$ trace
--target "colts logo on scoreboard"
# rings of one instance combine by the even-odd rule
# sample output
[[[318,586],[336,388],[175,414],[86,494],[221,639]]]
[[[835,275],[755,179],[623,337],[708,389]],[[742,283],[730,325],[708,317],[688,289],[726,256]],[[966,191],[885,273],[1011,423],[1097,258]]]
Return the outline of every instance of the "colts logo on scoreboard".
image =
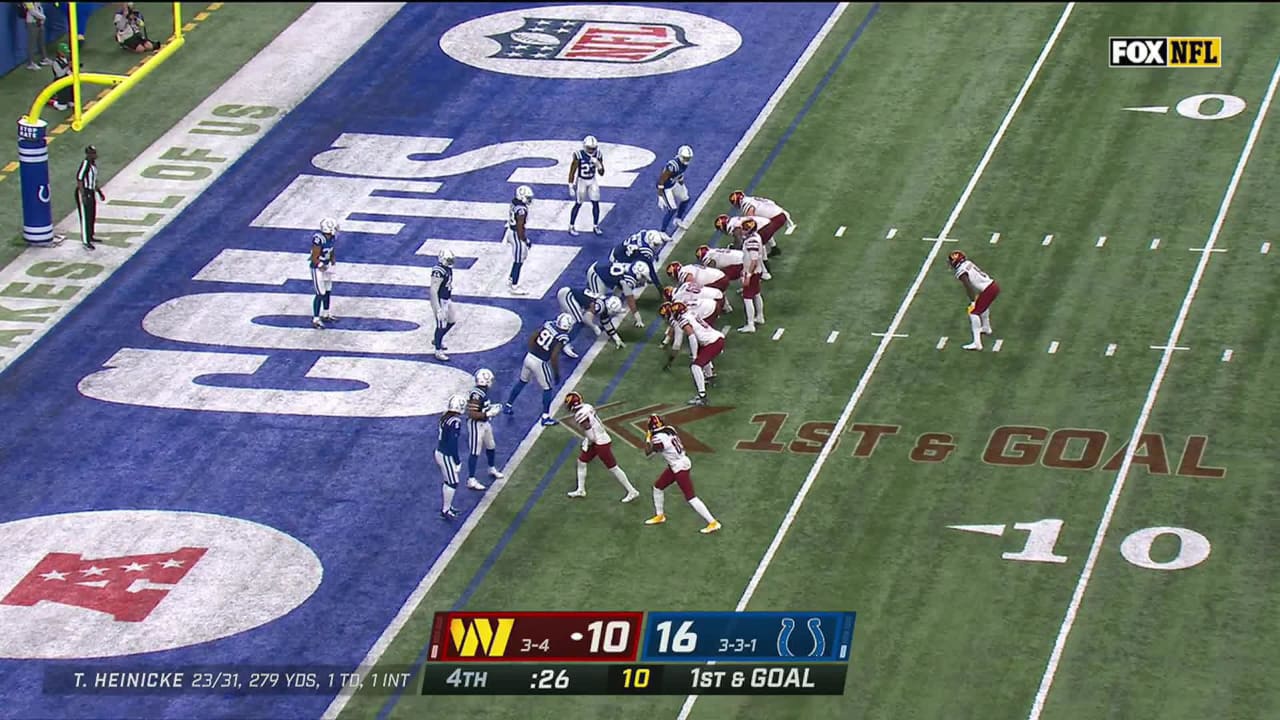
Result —
[[[485,618],[479,618],[468,620],[453,618],[450,622],[450,634],[453,645],[459,657],[476,657],[478,652],[489,657],[503,657],[514,624],[514,618],[500,618],[495,621]]]
[[[1151,67],[1174,68],[1207,67],[1218,68],[1221,64],[1222,37],[1110,37],[1109,42],[1109,67]]]

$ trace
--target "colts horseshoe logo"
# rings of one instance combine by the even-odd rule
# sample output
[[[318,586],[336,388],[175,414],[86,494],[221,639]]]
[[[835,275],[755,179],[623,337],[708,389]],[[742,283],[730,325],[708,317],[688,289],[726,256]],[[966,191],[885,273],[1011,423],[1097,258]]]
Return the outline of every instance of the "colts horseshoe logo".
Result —
[[[38,196],[39,200],[43,203],[47,203],[50,201],[50,197],[49,186],[46,184],[40,186],[38,190]]]
[[[789,647],[790,637],[795,628],[796,622],[794,618],[783,618],[781,622],[781,627],[777,641],[777,652],[779,657],[795,657]],[[820,657],[825,655],[825,637],[821,630],[821,619],[815,617],[807,620],[807,627],[813,640],[813,647],[807,657]]]

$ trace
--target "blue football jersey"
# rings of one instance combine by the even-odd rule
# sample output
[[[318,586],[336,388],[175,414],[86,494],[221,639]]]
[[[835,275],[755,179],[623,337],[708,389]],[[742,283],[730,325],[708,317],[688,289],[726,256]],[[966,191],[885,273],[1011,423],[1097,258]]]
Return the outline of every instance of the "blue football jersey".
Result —
[[[433,285],[438,284],[437,297],[441,300],[446,300],[451,299],[452,291],[453,268],[438,264],[431,270],[431,274]]]
[[[550,361],[554,350],[558,347],[562,348],[568,345],[570,340],[567,334],[559,330],[552,321],[546,321],[530,338],[528,352],[541,361]]]
[[[665,169],[669,172],[669,176],[667,180],[664,184],[664,188],[668,188],[672,187],[676,184],[684,184],[684,175],[688,166],[679,157],[675,157],[665,165]]]
[[[462,425],[462,416],[457,414],[445,414],[440,418],[437,449],[441,454],[455,460],[459,460],[459,441]]]
[[[334,244],[334,237],[321,232],[314,232],[312,236],[312,245],[320,248],[319,257],[319,266],[326,266],[332,263]]]
[[[602,162],[602,156],[598,149],[592,153],[584,149],[578,149],[575,153],[578,163],[577,177],[583,179],[591,179],[595,177],[597,173],[597,161]]]

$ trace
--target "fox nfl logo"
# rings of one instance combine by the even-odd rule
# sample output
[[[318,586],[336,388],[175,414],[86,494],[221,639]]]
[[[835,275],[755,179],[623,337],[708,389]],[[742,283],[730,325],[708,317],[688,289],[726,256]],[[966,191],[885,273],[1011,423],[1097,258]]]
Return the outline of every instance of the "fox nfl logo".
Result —
[[[1110,37],[1109,42],[1109,67],[1124,67],[1199,68],[1221,68],[1222,37]]]

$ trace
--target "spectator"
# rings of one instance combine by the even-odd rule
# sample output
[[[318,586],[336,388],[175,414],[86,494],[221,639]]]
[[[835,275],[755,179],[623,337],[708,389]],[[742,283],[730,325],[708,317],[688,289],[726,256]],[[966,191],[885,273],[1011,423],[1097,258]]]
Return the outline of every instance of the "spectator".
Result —
[[[145,27],[145,21],[140,11],[135,8],[133,2],[124,2],[115,14],[114,21],[117,42],[126,50],[136,53],[143,53],[157,49],[160,44],[152,41],[147,35]]]
[[[71,74],[70,47],[65,43],[60,43],[56,46],[52,69],[55,81]],[[50,101],[50,105],[56,109],[62,111],[68,110],[73,100],[73,87],[69,86],[58,91]]]
[[[28,63],[27,68],[31,70],[39,70],[41,65],[50,65],[52,61],[48,57],[45,33],[45,26],[46,16],[41,2],[23,2],[21,6],[21,13],[25,19],[27,30]],[[38,49],[40,60],[37,64],[36,55]]]

